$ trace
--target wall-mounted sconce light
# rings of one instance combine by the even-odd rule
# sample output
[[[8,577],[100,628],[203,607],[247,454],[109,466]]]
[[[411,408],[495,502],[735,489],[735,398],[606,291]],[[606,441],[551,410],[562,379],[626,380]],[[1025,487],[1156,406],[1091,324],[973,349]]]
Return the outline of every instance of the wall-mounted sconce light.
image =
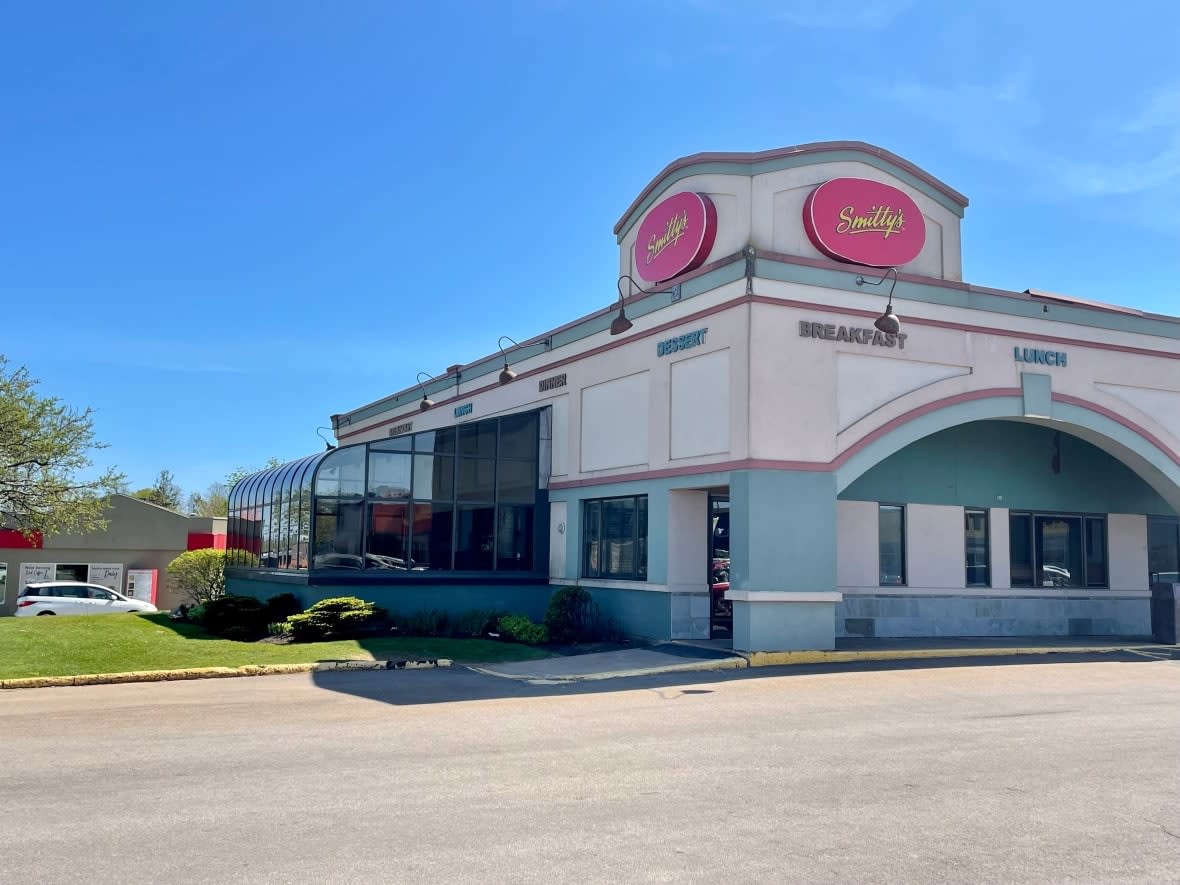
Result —
[[[422,399],[419,404],[419,408],[422,412],[432,407],[434,403],[428,396],[425,389],[424,384],[421,379],[423,375],[432,380],[437,380],[431,374],[424,372],[417,372],[417,380],[422,391]]]
[[[316,433],[325,443],[326,451],[331,451],[338,447],[325,437],[321,432],[327,430],[332,432],[332,428],[321,426],[316,429]]]
[[[502,342],[506,340],[515,346],[511,349],[519,349],[523,347],[534,346],[543,346],[546,351],[552,349],[552,338],[547,338],[524,345],[520,344],[509,336],[503,335],[498,340],[498,347],[501,353],[503,360],[503,368],[499,375],[499,384],[506,384],[510,382],[515,378],[517,373],[510,366]]]
[[[898,279],[896,268],[890,266],[880,278],[874,281],[858,275],[855,281],[858,286],[869,285],[877,286],[882,284],[892,273],[893,281],[889,290],[887,305],[884,313],[874,321],[875,328],[884,333],[897,335],[900,330],[900,320],[893,312],[892,303],[892,295]]]
[[[662,292],[669,292],[672,301],[679,301],[683,295],[680,284],[662,290],[654,288],[649,290],[644,290],[630,275],[624,274],[618,278],[617,283],[619,298],[619,312],[610,325],[610,335],[618,335],[629,330],[633,324],[625,315],[625,299],[633,294],[647,295]],[[623,295],[622,284],[625,279],[628,283],[628,295]],[[632,293],[632,288],[638,291]]]

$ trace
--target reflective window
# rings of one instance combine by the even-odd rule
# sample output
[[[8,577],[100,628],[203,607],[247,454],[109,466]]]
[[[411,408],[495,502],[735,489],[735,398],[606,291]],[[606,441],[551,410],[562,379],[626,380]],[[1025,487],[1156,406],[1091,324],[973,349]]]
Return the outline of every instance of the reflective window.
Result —
[[[905,530],[904,507],[900,505],[879,504],[879,585],[884,586],[902,586],[906,584],[905,551]]]
[[[1151,583],[1180,583],[1180,520],[1174,518],[1148,517],[1148,553],[1149,579]]]
[[[542,573],[548,563],[536,561],[537,508],[545,506],[539,478],[549,474],[538,465],[540,413],[533,411],[322,452],[245,478],[230,493],[230,529],[244,551],[255,553],[260,561],[236,563],[278,569],[347,569],[380,574],[439,571]]]
[[[591,500],[583,502],[583,575],[588,577],[647,580],[647,496],[628,497]]]
[[[966,570],[965,582],[967,587],[990,586],[989,561],[988,510],[967,508],[965,512],[965,538]]]
[[[1061,514],[1011,513],[1009,519],[1012,587],[1086,588],[1108,586],[1108,555],[1106,537],[1106,517]]]
[[[412,456],[407,453],[372,452],[369,456],[368,490],[370,498],[383,499],[402,499],[409,498],[411,493],[411,472]]]
[[[451,503],[415,501],[413,507],[413,518],[410,559],[412,570],[450,570],[454,567],[452,561],[453,543],[454,509]]]

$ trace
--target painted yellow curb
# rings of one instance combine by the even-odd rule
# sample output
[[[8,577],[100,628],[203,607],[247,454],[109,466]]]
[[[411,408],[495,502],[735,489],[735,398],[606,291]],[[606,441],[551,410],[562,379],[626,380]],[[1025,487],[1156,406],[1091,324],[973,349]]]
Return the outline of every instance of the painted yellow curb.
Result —
[[[1027,655],[1112,653],[1134,651],[1130,646],[1085,646],[1051,647],[1037,646],[1035,647],[971,648],[932,648],[901,650],[800,651],[772,652],[746,652],[750,667],[776,666],[798,664],[849,663],[859,662],[1009,656]]]
[[[152,671],[137,671],[102,674],[85,674],[69,676],[35,677],[0,680],[0,690],[10,689],[150,682],[288,674],[312,671],[318,667],[318,663],[301,663],[295,664],[251,665],[240,667],[215,667]]]

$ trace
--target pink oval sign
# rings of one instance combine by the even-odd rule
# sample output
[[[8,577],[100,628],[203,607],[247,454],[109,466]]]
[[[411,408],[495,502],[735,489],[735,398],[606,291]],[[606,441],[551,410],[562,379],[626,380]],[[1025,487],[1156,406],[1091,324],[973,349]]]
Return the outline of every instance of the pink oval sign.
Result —
[[[837,260],[877,267],[889,267],[902,265],[916,258],[924,245],[925,235],[924,219],[914,200],[897,188],[875,181],[851,178],[837,178],[820,185],[806,198],[803,211],[804,226],[811,241],[823,253]]]
[[[706,194],[682,192],[664,200],[651,209],[639,227],[634,252],[636,272],[647,282],[661,282],[698,267],[705,261],[715,241],[717,226],[715,206]]]

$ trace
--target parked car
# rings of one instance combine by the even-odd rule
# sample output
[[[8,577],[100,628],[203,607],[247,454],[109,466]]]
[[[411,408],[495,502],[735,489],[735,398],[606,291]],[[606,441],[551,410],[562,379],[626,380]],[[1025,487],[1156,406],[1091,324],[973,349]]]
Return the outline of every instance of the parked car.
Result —
[[[147,602],[130,598],[101,585],[75,581],[54,581],[28,584],[19,592],[15,616],[68,615],[101,614],[127,612],[158,612],[157,606]]]

